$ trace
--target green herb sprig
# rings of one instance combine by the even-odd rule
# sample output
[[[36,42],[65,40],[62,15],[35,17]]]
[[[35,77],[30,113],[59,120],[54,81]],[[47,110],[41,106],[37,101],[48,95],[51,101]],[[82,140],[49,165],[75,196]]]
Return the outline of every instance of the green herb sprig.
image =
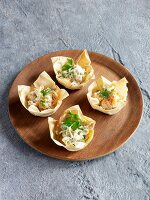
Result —
[[[41,100],[40,103],[44,108],[46,106],[46,102],[43,100]]]
[[[69,69],[73,69],[73,59],[71,58],[67,58],[67,62],[62,66],[62,71],[68,71]]]
[[[104,98],[109,98],[112,92],[105,88],[103,88],[99,93],[100,96]]]
[[[42,95],[45,96],[49,94],[51,93],[49,92],[53,91],[49,88],[41,90]]]
[[[81,120],[77,114],[75,114],[70,111],[66,114],[69,114],[69,117],[66,118],[64,122],[64,126],[65,125],[72,128],[72,130],[74,130],[75,132],[75,130],[80,128],[81,124]]]

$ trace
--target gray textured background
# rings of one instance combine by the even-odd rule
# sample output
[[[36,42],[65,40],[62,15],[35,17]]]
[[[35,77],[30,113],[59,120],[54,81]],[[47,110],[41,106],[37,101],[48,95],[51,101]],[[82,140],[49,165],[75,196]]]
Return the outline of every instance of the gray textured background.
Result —
[[[63,0],[0,0],[0,103],[0,200],[81,200],[87,199],[100,200],[150,200],[150,0],[140,0]],[[134,75],[137,79],[142,90],[145,103],[145,107],[142,121],[135,135],[120,149],[108,156],[92,161],[76,162],[62,161],[49,158],[40,154],[33,150],[21,140],[9,122],[7,110],[7,101],[8,91],[16,75],[22,70],[24,66],[45,53],[62,49],[85,49],[83,48],[105,54],[112,57],[125,65]]]

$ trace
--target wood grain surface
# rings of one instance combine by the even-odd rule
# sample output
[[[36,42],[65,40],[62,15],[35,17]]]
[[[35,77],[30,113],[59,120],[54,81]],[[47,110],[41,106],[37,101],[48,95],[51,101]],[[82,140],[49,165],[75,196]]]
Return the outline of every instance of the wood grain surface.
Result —
[[[136,81],[129,71],[119,63],[108,57],[94,52],[88,52],[95,72],[96,79],[101,75],[105,76],[108,80],[118,80],[125,76],[128,81],[128,103],[120,112],[112,116],[104,114],[91,108],[86,96],[88,87],[92,80],[83,88],[81,90],[71,91],[67,89],[70,95],[67,99],[64,100],[61,106],[56,113],[51,116],[57,119],[60,117],[64,110],[71,106],[78,104],[82,110],[83,114],[88,116],[96,120],[95,133],[92,142],[83,150],[76,152],[70,152],[63,148],[56,145],[50,138],[49,134],[48,121],[47,117],[45,118],[36,117],[30,114],[21,104],[18,95],[17,86],[22,84],[27,85],[31,85],[36,79],[41,72],[46,70],[60,88],[65,88],[56,81],[55,76],[50,58],[54,56],[67,56],[76,59],[81,54],[82,50],[65,50],[47,54],[37,59],[28,65],[18,74],[11,87],[8,99],[10,120],[18,133],[26,143],[38,151],[51,157],[66,160],[85,160],[97,158],[108,154],[114,151],[126,142],[134,132],[138,125],[142,114],[143,104],[142,95],[139,87]]]

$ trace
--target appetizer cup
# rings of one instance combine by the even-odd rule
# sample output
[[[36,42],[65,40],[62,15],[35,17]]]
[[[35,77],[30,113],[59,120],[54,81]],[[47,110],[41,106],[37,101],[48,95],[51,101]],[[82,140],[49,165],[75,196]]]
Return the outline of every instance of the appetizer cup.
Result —
[[[111,82],[102,76],[100,78],[95,81],[89,86],[87,96],[89,102],[92,108],[107,114],[112,115],[117,113],[118,112],[126,105],[127,101],[127,96],[128,90],[127,86],[126,86],[128,82],[125,77],[118,81],[113,81]]]
[[[74,105],[76,106],[73,106],[64,111],[63,115],[61,116],[59,120],[56,120],[50,117],[48,117],[48,122],[49,126],[50,134],[51,139],[59,146],[61,146],[65,148],[69,151],[76,151],[80,150],[84,148],[90,143],[93,138],[94,132],[94,127],[96,122],[92,119],[88,117],[83,115],[81,110],[79,106],[78,105]]]
[[[20,100],[23,106],[32,114],[36,116],[45,117],[52,115],[54,113],[55,113],[62,103],[62,100],[69,96],[69,95],[66,90],[62,89],[59,88],[51,78],[44,70],[39,76],[35,82],[30,86],[22,85],[18,85],[18,92]]]
[[[51,58],[53,65],[54,71],[56,75],[56,78],[60,84],[61,84],[67,88],[73,90],[77,89],[81,89],[90,79],[94,79],[94,71],[91,65],[91,63],[87,50],[84,50],[77,60],[75,62],[72,58],[60,56],[54,57]]]

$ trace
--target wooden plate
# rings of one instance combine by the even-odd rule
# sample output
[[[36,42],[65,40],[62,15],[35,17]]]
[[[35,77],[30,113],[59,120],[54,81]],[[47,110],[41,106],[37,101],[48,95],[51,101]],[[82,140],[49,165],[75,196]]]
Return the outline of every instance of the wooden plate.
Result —
[[[17,91],[17,85],[31,85],[36,79],[40,73],[44,70],[49,73],[59,87],[64,88],[56,80],[53,70],[51,60],[50,58],[54,56],[67,56],[76,59],[81,54],[82,50],[65,50],[47,54],[37,59],[25,67],[19,74],[14,81],[10,90],[8,102],[9,102],[9,115],[12,123],[18,133],[26,143],[38,151],[51,157],[66,160],[84,160],[97,158],[113,152],[128,140],[135,130],[139,123],[142,113],[143,106],[142,95],[138,85],[136,81],[129,71],[120,64],[112,59],[103,55],[93,52],[89,52],[93,67],[95,71],[96,78],[102,75],[111,80],[118,80],[125,76],[129,82],[128,87],[129,91],[128,96],[128,104],[118,113],[112,116],[104,114],[91,108],[86,96],[88,86],[92,81],[89,82],[83,89],[74,91],[68,91],[70,95],[67,99],[64,100],[61,106],[56,113],[52,115],[55,119],[59,118],[64,110],[73,105],[79,104],[84,114],[96,120],[95,133],[93,140],[85,149],[77,152],[70,152],[63,148],[56,145],[50,138],[49,134],[48,121],[47,117],[45,118],[36,117],[32,115],[24,108],[20,102]]]

